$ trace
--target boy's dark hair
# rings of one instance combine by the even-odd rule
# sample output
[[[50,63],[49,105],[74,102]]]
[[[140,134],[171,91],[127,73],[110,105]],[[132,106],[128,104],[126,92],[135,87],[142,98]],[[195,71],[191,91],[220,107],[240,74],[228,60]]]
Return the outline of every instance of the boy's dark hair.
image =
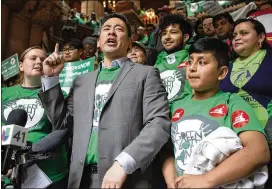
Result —
[[[223,42],[219,39],[215,38],[203,38],[198,40],[190,46],[189,51],[190,56],[193,53],[203,53],[205,52],[212,53],[216,60],[218,64],[218,68],[220,68],[224,66],[228,66],[229,64],[229,57],[228,53],[229,49],[227,44]]]
[[[223,13],[222,13],[214,16],[213,19],[213,25],[215,25],[215,23],[223,18],[227,19],[230,24],[234,24],[234,21],[231,15],[227,12]]]
[[[237,20],[234,24],[233,30],[234,30],[236,26],[240,24],[245,22],[249,22],[253,25],[253,29],[255,30],[258,35],[263,34],[264,34],[265,38],[264,43],[263,41],[261,49],[271,49],[271,47],[267,41],[266,36],[266,32],[265,28],[262,23],[257,20],[250,18],[246,19],[241,19]]]
[[[101,33],[101,29],[106,21],[112,18],[117,18],[121,20],[125,23],[128,33],[128,36],[131,37],[131,31],[130,24],[128,20],[123,14],[118,13],[115,13],[107,15],[101,20],[101,26],[99,35]]]
[[[179,15],[168,14],[163,17],[162,21],[159,25],[160,30],[163,30],[169,26],[175,24],[179,24],[179,27],[182,32],[183,36],[185,34],[187,34],[189,35],[189,39],[191,38],[193,34],[193,30],[191,25],[188,21],[183,18],[183,16]]]
[[[76,38],[72,38],[69,40],[64,42],[61,48],[61,49],[65,46],[70,46],[76,49],[83,49],[83,46],[82,41]]]

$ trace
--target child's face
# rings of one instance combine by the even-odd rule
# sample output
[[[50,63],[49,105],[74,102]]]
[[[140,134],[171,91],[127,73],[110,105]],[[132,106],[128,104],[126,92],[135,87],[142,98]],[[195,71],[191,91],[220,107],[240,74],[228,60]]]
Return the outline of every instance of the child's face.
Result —
[[[190,85],[195,91],[199,92],[203,92],[213,90],[213,89],[218,87],[220,81],[224,79],[226,75],[227,71],[226,72],[227,67],[225,66],[218,68],[218,64],[215,58],[212,53],[206,52],[202,52],[204,53],[194,53],[190,54],[189,60],[189,64],[187,65],[186,74],[187,79]]]

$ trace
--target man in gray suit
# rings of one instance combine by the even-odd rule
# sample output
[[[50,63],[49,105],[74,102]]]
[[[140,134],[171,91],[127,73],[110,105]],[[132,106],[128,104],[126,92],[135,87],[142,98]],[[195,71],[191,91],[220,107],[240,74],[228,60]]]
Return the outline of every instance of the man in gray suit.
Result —
[[[74,188],[82,187],[87,188],[152,188],[154,183],[159,182],[155,169],[160,170],[153,160],[169,138],[170,132],[170,124],[168,103],[166,90],[161,82],[158,70],[152,67],[133,63],[130,59],[126,59],[126,54],[132,43],[130,38],[131,34],[129,23],[122,14],[113,14],[105,17],[102,22],[98,46],[104,54],[104,60],[96,71],[78,77],[75,81],[68,97],[64,99],[57,77],[63,67],[57,44],[55,51],[43,62],[43,70],[46,77],[42,78],[43,92],[39,94],[49,119],[56,128],[73,130],[73,141],[68,188]]]

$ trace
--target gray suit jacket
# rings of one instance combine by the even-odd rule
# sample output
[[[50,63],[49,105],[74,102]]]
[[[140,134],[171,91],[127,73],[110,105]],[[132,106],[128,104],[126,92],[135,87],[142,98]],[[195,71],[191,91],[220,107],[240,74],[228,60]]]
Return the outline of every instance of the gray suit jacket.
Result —
[[[152,161],[163,146],[168,141],[170,134],[170,127],[169,110],[167,97],[167,93],[161,81],[158,70],[153,67],[135,64],[128,59],[123,65],[110,90],[105,104],[101,113],[98,131],[98,171],[101,183],[106,172],[112,165],[115,159],[121,152],[125,152],[131,156],[136,162],[139,167],[134,173],[128,176],[123,188],[151,188],[153,182],[158,182],[152,167],[160,165],[153,165]],[[93,117],[95,89],[98,70],[81,76],[75,80],[68,97],[64,99],[59,85],[39,94],[44,106],[44,108],[50,120],[55,127],[59,129],[68,128],[73,128],[73,141],[68,188],[79,188],[82,176],[86,154],[91,134]]]

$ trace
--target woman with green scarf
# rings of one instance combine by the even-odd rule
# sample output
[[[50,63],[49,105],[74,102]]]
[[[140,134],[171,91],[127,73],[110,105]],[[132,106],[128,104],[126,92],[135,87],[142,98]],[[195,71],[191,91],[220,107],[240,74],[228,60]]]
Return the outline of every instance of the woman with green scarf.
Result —
[[[184,49],[186,43],[192,35],[192,29],[190,23],[184,19],[181,15],[166,15],[163,19],[159,26],[162,32],[161,41],[163,46],[163,50],[158,56],[155,65],[159,70],[162,81],[168,93],[168,99],[170,103],[174,100],[180,97],[184,94],[191,94],[192,90],[187,81],[185,71],[189,58],[188,51]]]
[[[228,92],[236,93],[251,105],[263,127],[267,130],[266,125],[268,125],[272,114],[272,83],[270,79],[272,75],[272,68],[271,64],[272,58],[272,50],[268,43],[265,41],[266,37],[266,32],[264,26],[259,21],[251,19],[243,19],[236,21],[234,29],[232,43],[234,51],[237,53],[238,57],[232,64],[230,64],[228,76],[221,82],[221,90]],[[265,133],[272,138],[272,131]]]

